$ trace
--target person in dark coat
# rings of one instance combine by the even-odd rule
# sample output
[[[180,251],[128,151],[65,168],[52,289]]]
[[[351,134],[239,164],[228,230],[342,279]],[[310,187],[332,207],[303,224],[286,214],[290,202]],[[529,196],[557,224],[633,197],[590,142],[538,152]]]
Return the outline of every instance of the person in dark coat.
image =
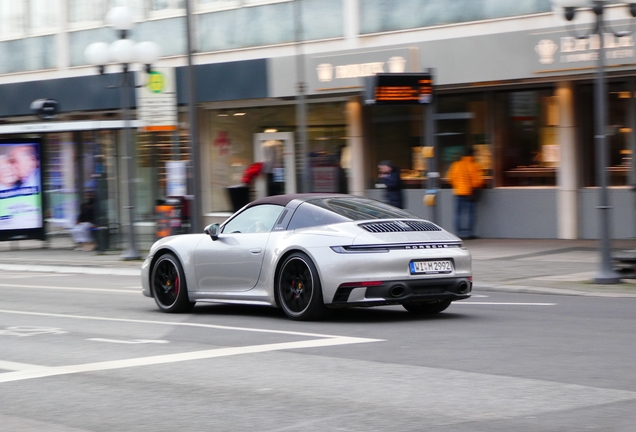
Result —
[[[400,208],[404,208],[404,203],[399,168],[395,167],[389,160],[383,160],[378,165],[380,181],[385,185],[384,196],[384,202],[393,206]]]
[[[72,229],[71,233],[76,245],[75,250],[87,251],[91,251],[95,250],[96,246],[92,235],[91,230],[95,225],[95,197],[93,191],[88,191],[86,194],[86,200],[81,204],[79,214],[77,219],[77,223]]]

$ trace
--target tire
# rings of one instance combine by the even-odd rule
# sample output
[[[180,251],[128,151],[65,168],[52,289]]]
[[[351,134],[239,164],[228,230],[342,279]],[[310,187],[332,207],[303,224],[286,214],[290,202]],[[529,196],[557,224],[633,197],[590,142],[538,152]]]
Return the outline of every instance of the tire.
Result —
[[[451,300],[438,300],[438,301],[426,303],[409,303],[403,304],[404,308],[411,313],[419,315],[430,315],[439,313],[443,311],[449,307],[451,303]]]
[[[185,312],[192,309],[196,302],[189,302],[187,287],[183,269],[177,257],[170,252],[161,256],[155,263],[152,269],[150,282],[153,296],[160,310],[169,313],[174,313]]]
[[[276,284],[276,296],[280,307],[288,317],[294,320],[316,320],[324,317],[328,311],[323,300],[321,285],[317,270],[310,258],[305,253],[296,252],[285,258],[277,275]]]

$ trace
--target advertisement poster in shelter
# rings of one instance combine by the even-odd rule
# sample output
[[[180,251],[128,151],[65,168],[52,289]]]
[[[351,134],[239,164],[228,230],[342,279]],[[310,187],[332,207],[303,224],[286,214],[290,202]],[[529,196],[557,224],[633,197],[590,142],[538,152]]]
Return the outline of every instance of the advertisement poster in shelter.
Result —
[[[14,140],[0,140],[0,240],[35,239],[44,240],[43,203],[41,163],[41,143],[39,139],[16,139]]]

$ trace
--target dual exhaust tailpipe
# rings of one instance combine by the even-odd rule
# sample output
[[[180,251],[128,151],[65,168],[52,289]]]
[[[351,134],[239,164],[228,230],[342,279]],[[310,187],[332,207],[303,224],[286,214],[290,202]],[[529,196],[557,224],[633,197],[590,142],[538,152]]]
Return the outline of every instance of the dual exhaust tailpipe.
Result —
[[[407,288],[403,285],[398,284],[390,288],[389,293],[390,296],[396,298],[401,297],[407,292]],[[467,294],[470,290],[470,285],[467,281],[463,280],[458,283],[457,288],[457,292],[460,294]]]
[[[460,294],[464,294],[468,292],[470,288],[469,284],[465,281],[461,281],[458,285],[458,291]]]

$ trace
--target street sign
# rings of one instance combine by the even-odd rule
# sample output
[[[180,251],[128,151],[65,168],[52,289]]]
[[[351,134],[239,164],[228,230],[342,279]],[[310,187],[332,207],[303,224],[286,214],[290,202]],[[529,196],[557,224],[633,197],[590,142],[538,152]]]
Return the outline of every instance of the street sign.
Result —
[[[155,68],[148,74],[143,71],[137,71],[137,81],[145,84],[137,88],[137,113],[140,124],[140,129],[147,132],[160,131],[172,131],[177,129],[178,122],[177,111],[176,83],[175,72],[175,68]]]

